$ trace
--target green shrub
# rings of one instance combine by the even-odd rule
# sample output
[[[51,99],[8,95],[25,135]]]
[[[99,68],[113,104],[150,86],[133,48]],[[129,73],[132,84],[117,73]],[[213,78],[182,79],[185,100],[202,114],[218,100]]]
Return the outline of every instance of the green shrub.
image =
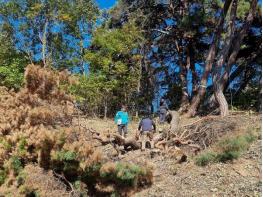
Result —
[[[26,176],[26,174],[22,169],[22,172],[21,170],[16,178],[17,184],[19,186],[24,184]]]
[[[225,162],[230,161],[236,159],[238,159],[242,152],[248,149],[249,145],[256,139],[256,137],[252,132],[248,132],[247,134],[241,136],[229,138],[218,142],[217,146],[219,149],[216,153],[212,152],[208,152],[201,155],[197,157],[195,163],[200,166],[204,166],[208,164],[208,163],[217,162]]]
[[[13,146],[4,139],[5,138],[0,138],[0,144],[2,144],[5,150],[10,151],[12,147]]]
[[[75,152],[71,151],[66,151],[65,150],[57,152],[54,159],[60,161],[71,161],[76,160],[77,156],[77,154]]]
[[[217,154],[216,156],[216,160],[215,161],[223,162],[230,161],[236,159],[240,156],[241,153],[238,151],[225,151],[225,152]]]
[[[10,89],[13,88],[16,90],[17,90],[22,86],[23,82],[23,67],[21,68],[18,67],[20,66],[15,63],[7,66],[0,66],[0,78],[2,79],[0,83],[0,85],[6,86],[6,87]]]
[[[249,143],[250,143],[254,142],[257,138],[258,137],[251,132],[248,133],[248,134],[244,136],[246,141]]]
[[[74,175],[72,174],[76,174],[79,169],[79,162],[77,159],[77,153],[72,151],[69,151],[64,150],[56,152],[55,156],[52,158],[53,162],[53,167],[57,170],[61,171],[61,170],[68,174],[68,173]]]
[[[220,142],[219,141],[220,150],[221,148],[223,152],[238,152],[244,150],[248,146],[248,142],[247,142],[245,137],[244,136],[240,136],[236,138],[234,138],[226,139]]]
[[[4,183],[7,176],[6,170],[0,170],[0,186]]]
[[[10,159],[10,168],[13,169],[16,174],[20,174],[19,173],[23,168],[21,160],[21,158],[17,156],[12,156]]]
[[[120,163],[118,163],[116,167],[116,178],[117,182],[118,182],[123,185],[131,186],[135,186],[137,182],[138,177],[142,172],[141,168],[135,165],[127,165]]]
[[[146,171],[142,168],[136,165],[123,163],[117,163],[114,169],[114,171],[106,172],[100,172],[100,177],[105,181],[111,181],[116,183],[117,185],[122,186],[136,186],[139,176],[144,176],[146,175]]]
[[[196,165],[200,166],[204,166],[208,164],[209,163],[214,162],[215,158],[216,158],[216,154],[211,152],[207,152],[207,153],[202,154],[197,157],[195,162],[196,164]]]
[[[24,137],[20,139],[18,143],[18,155],[22,157],[26,154],[27,150],[26,149],[27,142],[25,138]]]
[[[99,171],[102,165],[99,163],[92,165],[85,169],[84,174],[83,178],[84,177],[87,177],[85,178],[97,176],[99,173]]]

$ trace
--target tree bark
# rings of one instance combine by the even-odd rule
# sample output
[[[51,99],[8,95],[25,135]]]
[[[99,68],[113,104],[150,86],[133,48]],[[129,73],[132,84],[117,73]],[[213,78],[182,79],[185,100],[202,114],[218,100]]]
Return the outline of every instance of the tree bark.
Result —
[[[225,116],[229,115],[228,104],[226,99],[223,93],[223,89],[220,85],[221,72],[224,64],[229,53],[230,48],[234,37],[235,27],[236,14],[237,8],[237,4],[238,0],[233,0],[231,8],[229,25],[229,29],[227,37],[224,42],[224,46],[219,55],[219,58],[215,65],[215,68],[213,74],[213,82],[214,92],[215,98],[219,105],[220,111],[221,116]]]
[[[48,19],[45,23],[43,31],[43,35],[41,39],[40,37],[40,39],[42,43],[42,59],[44,67],[47,67],[46,55],[47,41],[47,33],[48,23],[49,25]]]
[[[250,6],[249,14],[248,15],[242,29],[238,32],[233,41],[232,48],[233,48],[228,60],[225,71],[222,77],[221,78],[220,83],[223,88],[223,90],[228,80],[230,71],[231,71],[232,66],[236,61],[237,56],[242,44],[244,37],[246,36],[249,29],[250,28],[254,18],[256,11],[257,4],[257,0],[252,0]]]
[[[190,63],[189,67],[190,65],[190,69],[192,73],[192,97],[194,97],[198,92],[198,74],[196,73],[195,64],[194,57],[195,59],[194,49],[191,41],[190,41],[191,43],[189,43],[189,51]]]
[[[104,119],[108,118],[107,117],[108,109],[108,104],[106,99],[104,102]]]
[[[180,61],[180,67],[181,69],[180,76],[182,88],[182,95],[180,107],[179,111],[181,112],[185,111],[186,108],[189,103],[189,97],[187,89],[187,67],[185,64],[184,66],[181,60]]]
[[[218,91],[224,91],[229,84],[229,75],[232,68],[232,66],[236,61],[237,56],[242,44],[244,37],[246,36],[249,29],[250,28],[254,18],[257,4],[257,0],[252,0],[250,6],[250,10],[247,17],[242,29],[238,32],[237,33],[235,37],[233,37],[232,46],[232,50],[227,62],[226,67],[224,73],[221,77],[219,83],[219,87],[215,87],[219,89]],[[244,69],[238,67],[236,71],[230,76],[231,80],[232,81],[237,75],[241,73]],[[215,95],[211,95],[213,96],[209,99],[209,107],[215,107],[216,103],[216,100]],[[218,95],[222,93],[218,92]],[[222,105],[225,102],[223,101]]]
[[[201,80],[201,84],[200,84],[198,93],[193,99],[190,107],[188,111],[187,116],[190,117],[194,116],[198,107],[206,92],[206,89],[207,81],[210,71],[211,73],[212,65],[213,65],[216,54],[216,52],[218,45],[219,40],[221,36],[226,15],[231,4],[232,0],[226,0],[224,4],[223,12],[221,16],[218,24],[215,30],[215,32],[213,40],[208,52],[207,58],[206,59],[205,70],[202,76]]]
[[[256,57],[261,54],[261,51],[257,52],[259,53],[253,55],[249,60],[248,62],[244,62],[244,64],[238,66],[230,75],[228,80],[224,81],[224,83],[220,83],[220,88],[223,88],[223,93],[228,88],[230,83],[238,77],[242,73],[247,69],[247,65],[251,65],[255,60]],[[208,99],[207,103],[207,107],[211,109],[214,109],[216,106],[217,104],[214,93]]]

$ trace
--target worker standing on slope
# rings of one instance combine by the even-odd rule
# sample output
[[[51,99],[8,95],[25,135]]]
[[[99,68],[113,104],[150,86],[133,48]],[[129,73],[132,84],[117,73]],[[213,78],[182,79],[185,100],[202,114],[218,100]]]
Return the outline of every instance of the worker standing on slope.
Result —
[[[122,105],[121,110],[122,111],[118,111],[115,116],[114,120],[118,127],[118,133],[124,137],[128,136],[127,135],[127,127],[129,122],[129,118],[126,106],[124,105]]]
[[[161,99],[160,103],[159,112],[159,120],[160,124],[163,124],[164,123],[166,119],[166,115],[168,111],[168,107],[164,99]]]
[[[148,111],[147,111],[144,116],[141,120],[139,124],[138,131],[140,132],[140,136],[142,144],[141,150],[145,150],[146,142],[149,141],[151,145],[151,148],[153,148],[153,141],[152,143],[153,136],[153,132],[157,131],[156,130],[156,126],[154,122],[150,117],[150,115]]]

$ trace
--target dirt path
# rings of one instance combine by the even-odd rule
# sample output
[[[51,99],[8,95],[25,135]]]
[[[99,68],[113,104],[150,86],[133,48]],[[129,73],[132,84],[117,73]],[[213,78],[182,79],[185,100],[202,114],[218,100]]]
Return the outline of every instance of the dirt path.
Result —
[[[209,197],[214,196],[255,196],[261,196],[261,140],[257,140],[241,158],[231,163],[222,164],[224,163],[212,164],[205,167],[198,167],[191,161],[181,164],[175,164],[175,161],[163,158],[163,157],[156,158],[153,162],[157,167],[154,174],[155,179],[152,187],[138,193],[133,196],[140,197],[151,196],[155,197],[184,196],[205,196]]]
[[[206,197],[241,196],[261,196],[261,156],[261,137],[252,143],[248,150],[238,159],[228,163],[215,163],[204,167],[200,167],[194,164],[194,159],[190,157],[186,162],[179,164],[176,159],[163,153],[158,154],[153,157],[149,149],[142,153],[141,150],[131,151],[125,154],[120,158],[113,159],[116,161],[121,161],[130,162],[142,165],[149,164],[153,166],[154,170],[154,181],[152,186],[132,195],[136,197],[172,197],[176,196],[181,197],[195,196],[202,197]],[[246,129],[247,126],[251,126],[260,127],[261,117],[257,116],[250,116],[244,115],[241,117],[234,117],[233,121],[238,125],[234,130],[237,132]],[[95,125],[91,120],[88,124],[95,127],[102,132],[109,128],[113,131],[115,127],[114,123],[112,121],[108,121],[105,127],[101,124]],[[137,125],[134,123],[129,126],[131,131],[128,135],[132,135]],[[104,152],[112,153],[113,149],[110,144],[106,146]],[[225,127],[216,128],[214,124],[212,126],[219,130]],[[231,129],[228,133],[233,133]],[[108,147],[110,151],[106,150]]]

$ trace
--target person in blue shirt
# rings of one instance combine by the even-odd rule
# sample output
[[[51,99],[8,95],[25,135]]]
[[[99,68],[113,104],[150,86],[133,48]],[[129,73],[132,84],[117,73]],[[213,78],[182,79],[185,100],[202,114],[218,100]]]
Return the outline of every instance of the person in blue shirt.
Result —
[[[127,135],[127,128],[129,121],[129,117],[127,111],[127,109],[125,105],[122,105],[121,111],[118,111],[115,116],[114,120],[118,127],[118,130],[119,134],[123,136],[124,137],[128,136]]]

